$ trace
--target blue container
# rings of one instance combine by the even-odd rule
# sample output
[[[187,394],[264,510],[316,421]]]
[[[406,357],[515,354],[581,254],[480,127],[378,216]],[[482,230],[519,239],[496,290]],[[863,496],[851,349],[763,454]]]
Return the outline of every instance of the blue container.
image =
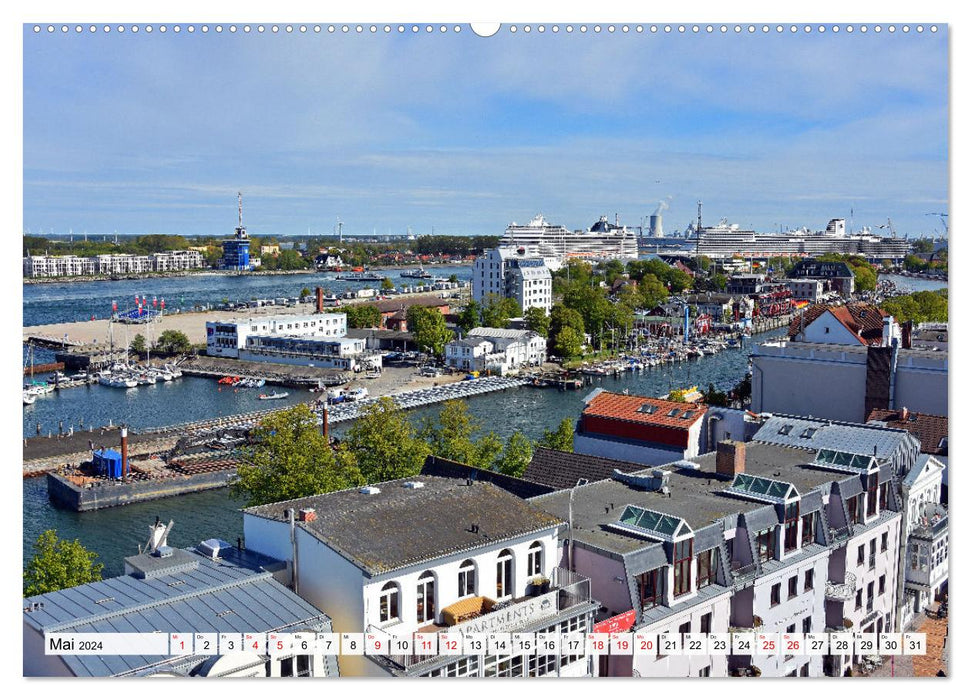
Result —
[[[122,479],[122,457],[120,453],[114,450],[104,449],[93,452],[93,459],[94,465],[98,473],[112,479]]]

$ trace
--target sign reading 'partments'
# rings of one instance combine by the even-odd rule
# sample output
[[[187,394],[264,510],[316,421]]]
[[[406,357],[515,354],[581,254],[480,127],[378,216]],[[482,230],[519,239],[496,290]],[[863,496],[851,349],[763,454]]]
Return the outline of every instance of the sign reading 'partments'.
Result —
[[[449,631],[465,634],[473,634],[486,633],[499,630],[505,631],[512,627],[553,613],[556,609],[556,590],[543,595],[503,608],[461,624],[455,626]]]

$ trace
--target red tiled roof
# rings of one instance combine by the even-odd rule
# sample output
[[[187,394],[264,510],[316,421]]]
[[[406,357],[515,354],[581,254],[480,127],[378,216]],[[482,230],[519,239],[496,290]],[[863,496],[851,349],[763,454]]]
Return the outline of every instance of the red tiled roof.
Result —
[[[583,416],[593,416],[654,426],[661,426],[686,430],[703,417],[708,408],[706,404],[675,402],[642,396],[618,394],[605,391],[595,396],[583,411]],[[656,410],[650,413],[640,409],[646,405],[654,406]],[[675,416],[668,415],[674,410],[678,411]],[[687,418],[681,417],[687,412],[691,412]]]
[[[807,327],[828,311],[843,325],[858,338],[861,344],[867,345],[878,344],[882,341],[883,325],[883,318],[889,315],[881,309],[871,304],[863,302],[853,302],[843,306],[821,305],[817,304],[810,307],[802,314],[796,317],[791,321],[788,331],[790,339],[794,340],[801,330]]]
[[[873,409],[867,417],[867,421],[881,421],[886,423],[888,427],[907,430],[921,442],[921,452],[928,454],[943,455],[947,454],[946,442],[942,448],[942,440],[948,437],[948,417],[907,411],[906,419],[904,419],[902,410]]]

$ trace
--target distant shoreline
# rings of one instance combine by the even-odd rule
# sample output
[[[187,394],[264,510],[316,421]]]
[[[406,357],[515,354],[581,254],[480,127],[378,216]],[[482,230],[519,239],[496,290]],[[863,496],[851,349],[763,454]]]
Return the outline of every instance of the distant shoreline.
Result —
[[[23,278],[23,285],[120,281],[161,278],[177,278],[193,276],[277,276],[315,274],[322,274],[333,271],[312,269],[290,270],[259,270],[240,274],[234,271],[224,270],[203,269],[190,271],[158,272],[121,275],[117,276],[103,275],[70,276],[52,277]],[[385,270],[414,269],[415,262],[411,264],[366,266],[367,270]],[[454,262],[429,264],[430,273],[437,267],[470,267],[472,262]]]

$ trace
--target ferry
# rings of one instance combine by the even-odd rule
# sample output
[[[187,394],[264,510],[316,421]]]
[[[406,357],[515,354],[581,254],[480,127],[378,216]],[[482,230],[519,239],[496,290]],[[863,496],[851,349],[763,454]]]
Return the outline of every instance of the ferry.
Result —
[[[383,281],[384,277],[373,272],[356,271],[348,273],[341,273],[336,276],[336,279],[341,281],[362,282],[368,282],[375,281],[379,282]]]
[[[402,272],[398,275],[402,278],[421,279],[430,279],[434,276],[423,269],[421,265],[418,269]]]

